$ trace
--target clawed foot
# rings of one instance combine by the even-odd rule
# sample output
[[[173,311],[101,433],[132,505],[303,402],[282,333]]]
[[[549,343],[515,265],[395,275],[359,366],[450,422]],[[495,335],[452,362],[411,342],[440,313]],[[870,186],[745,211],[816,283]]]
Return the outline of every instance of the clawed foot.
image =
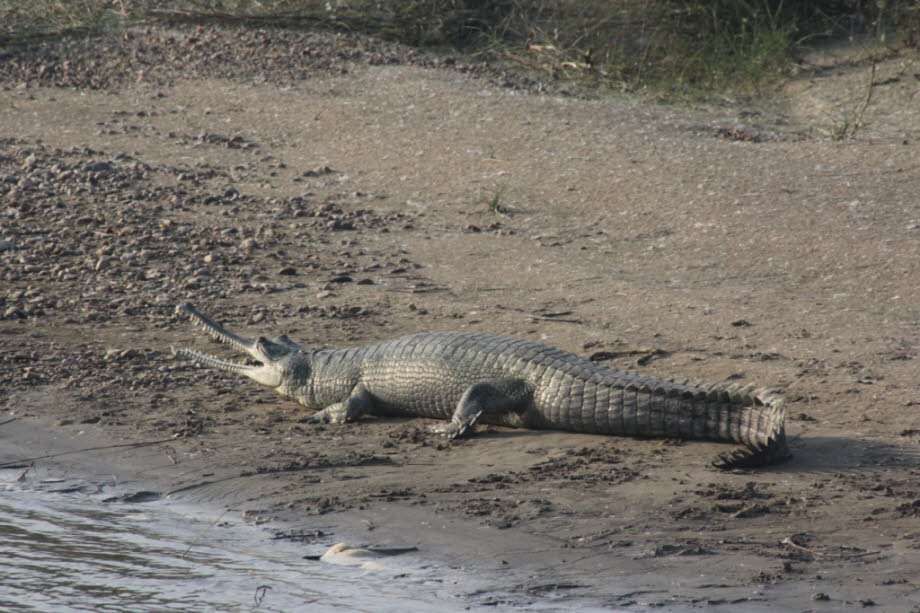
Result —
[[[440,423],[428,426],[428,431],[432,433],[448,439],[453,439],[461,435],[466,429],[460,422],[451,421],[444,423]]]
[[[471,415],[467,414],[459,418],[455,417],[445,423],[440,423],[428,426],[428,430],[432,433],[450,439],[456,438],[464,433],[467,429],[471,427],[477,418],[481,415],[481,410]]]
[[[337,403],[322,410],[318,411],[307,418],[307,423],[334,424],[340,424],[349,421],[348,418],[347,410],[343,403]]]
[[[461,435],[465,429],[458,421],[450,421],[443,424],[435,424],[428,427],[428,431],[439,436],[446,438],[456,438]]]

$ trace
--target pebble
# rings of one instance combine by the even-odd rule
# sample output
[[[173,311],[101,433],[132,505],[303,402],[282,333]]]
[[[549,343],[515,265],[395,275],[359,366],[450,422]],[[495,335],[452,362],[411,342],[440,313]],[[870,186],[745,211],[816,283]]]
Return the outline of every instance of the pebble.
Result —
[[[15,306],[10,306],[4,311],[3,315],[3,319],[25,319],[26,317],[25,313],[22,310]]]
[[[138,355],[138,351],[131,349],[107,349],[104,355],[105,361],[110,361],[132,359]]]

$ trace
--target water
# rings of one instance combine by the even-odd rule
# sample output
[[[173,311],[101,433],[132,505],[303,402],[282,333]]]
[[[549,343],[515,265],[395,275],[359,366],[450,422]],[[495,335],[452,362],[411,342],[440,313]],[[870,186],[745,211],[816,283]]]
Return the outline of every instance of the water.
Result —
[[[392,570],[378,571],[341,567],[304,559],[305,553],[319,553],[324,547],[272,539],[265,530],[234,520],[214,522],[216,513],[203,509],[186,509],[158,501],[139,504],[102,502],[102,496],[83,494],[84,486],[52,479],[25,487],[15,482],[18,472],[0,470],[0,611],[66,612],[70,611],[117,612],[219,611],[224,612],[426,611],[500,611],[504,610],[561,611],[571,608],[550,601],[491,606],[466,596],[479,588],[472,579],[426,564],[416,553],[381,560]]]

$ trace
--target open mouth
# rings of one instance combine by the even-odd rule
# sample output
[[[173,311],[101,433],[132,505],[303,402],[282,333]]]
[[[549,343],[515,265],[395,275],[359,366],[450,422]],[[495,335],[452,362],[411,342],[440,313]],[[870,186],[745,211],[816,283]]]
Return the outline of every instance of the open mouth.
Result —
[[[281,343],[270,341],[262,337],[252,341],[231,332],[202,313],[189,303],[184,303],[176,307],[177,313],[182,313],[190,317],[194,323],[204,330],[214,339],[249,355],[258,364],[250,365],[226,361],[204,353],[184,348],[171,347],[173,355],[192,360],[203,365],[225,371],[244,375],[258,382],[275,387],[280,384],[280,369],[275,366],[276,358],[291,351],[297,345],[283,338]]]

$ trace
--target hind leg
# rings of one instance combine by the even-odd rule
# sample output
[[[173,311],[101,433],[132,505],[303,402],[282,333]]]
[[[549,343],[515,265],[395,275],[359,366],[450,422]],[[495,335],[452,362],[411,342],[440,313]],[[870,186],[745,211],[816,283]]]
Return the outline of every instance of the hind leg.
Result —
[[[499,415],[503,413],[523,411],[532,395],[532,389],[521,379],[493,379],[474,384],[465,390],[449,422],[430,426],[429,431],[451,439],[461,435],[474,424],[481,415]]]

